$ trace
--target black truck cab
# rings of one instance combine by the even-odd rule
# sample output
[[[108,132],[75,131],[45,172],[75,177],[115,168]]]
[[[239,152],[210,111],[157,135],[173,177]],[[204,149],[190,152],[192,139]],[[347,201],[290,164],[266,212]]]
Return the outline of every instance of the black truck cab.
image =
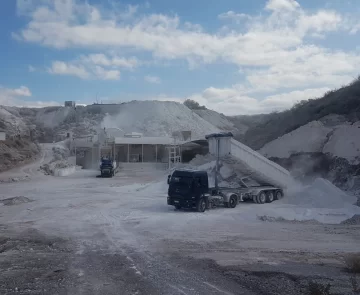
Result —
[[[101,177],[105,177],[106,176],[110,177],[114,176],[115,172],[115,167],[114,167],[112,159],[106,158],[102,158],[101,161],[100,167]]]
[[[196,208],[200,212],[204,212],[206,209],[208,201],[207,202],[207,197],[209,190],[208,175],[206,171],[188,170],[175,170],[172,175],[168,175],[168,184],[169,184],[167,201],[168,205],[175,206],[176,209],[185,208]]]

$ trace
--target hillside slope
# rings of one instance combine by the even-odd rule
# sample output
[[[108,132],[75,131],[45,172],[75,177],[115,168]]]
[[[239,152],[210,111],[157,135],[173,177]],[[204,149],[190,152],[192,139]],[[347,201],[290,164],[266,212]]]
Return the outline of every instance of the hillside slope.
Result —
[[[24,119],[20,114],[17,109],[12,107],[0,106],[0,129],[6,130],[6,132],[10,135],[24,135],[29,133],[30,129],[29,122],[25,120]]]
[[[350,122],[355,122],[360,120],[360,77],[348,85],[336,90],[326,93],[322,98],[316,99],[310,99],[299,103],[289,110],[277,113],[270,114],[266,116],[256,125],[251,127],[246,133],[242,139],[244,143],[255,149],[259,149],[265,145],[265,144],[310,122],[319,120],[330,114],[335,114],[342,115]]]
[[[6,130],[7,138],[5,141],[0,141],[0,172],[10,169],[18,165],[31,161],[36,157],[40,150],[38,145],[32,140],[32,135],[36,134],[35,126],[33,125],[20,114],[17,108],[0,106],[0,129]]]
[[[266,144],[259,150],[260,153],[267,157],[287,158],[294,154],[303,153],[318,152],[322,152],[325,144],[328,140],[328,136],[333,129],[325,126],[322,122],[318,121],[314,121],[309,123]]]
[[[65,136],[67,132],[73,132],[75,136],[93,134],[100,128],[107,127],[116,127],[121,129],[125,132],[140,132],[147,136],[172,136],[172,133],[178,131],[192,131],[192,138],[203,137],[207,134],[221,130],[226,130],[233,129],[233,124],[223,116],[213,111],[208,111],[203,115],[209,117],[217,118],[218,128],[182,104],[174,102],[152,101],[134,101],[115,105],[99,105],[77,106],[76,108],[60,107],[50,107],[35,109],[10,107],[10,112],[4,108],[0,114],[0,122],[4,122],[4,129],[10,130],[14,130],[20,129],[28,131],[31,125],[35,126],[36,130],[36,138],[43,142],[49,142],[61,140]]]
[[[140,132],[148,136],[171,136],[173,132],[180,131],[192,131],[192,138],[202,137],[203,139],[206,134],[219,131],[219,129],[182,104],[174,102],[148,101],[134,101],[128,103],[120,104],[117,114],[107,115],[101,123],[101,127],[116,127],[121,129],[125,132],[132,132],[130,131]]]
[[[229,118],[222,114],[218,113],[215,111],[207,109],[195,109],[193,111],[205,120],[213,125],[218,128],[225,131],[230,131],[237,134],[245,134],[248,128],[247,126],[243,124],[239,124],[235,125]]]

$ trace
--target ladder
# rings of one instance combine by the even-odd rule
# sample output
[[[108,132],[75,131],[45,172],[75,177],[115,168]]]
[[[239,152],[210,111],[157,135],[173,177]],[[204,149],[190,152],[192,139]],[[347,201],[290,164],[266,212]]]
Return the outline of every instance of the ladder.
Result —
[[[175,145],[168,146],[168,153],[169,157],[168,164],[169,165],[168,168],[170,169],[174,166],[175,166],[179,163],[181,163],[181,150],[179,145],[173,144]]]

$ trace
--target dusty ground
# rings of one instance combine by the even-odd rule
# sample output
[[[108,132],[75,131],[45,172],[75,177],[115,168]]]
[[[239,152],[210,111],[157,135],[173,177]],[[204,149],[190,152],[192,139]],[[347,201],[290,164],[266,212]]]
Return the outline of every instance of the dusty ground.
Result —
[[[344,270],[343,257],[346,253],[359,251],[360,229],[359,225],[325,225],[316,223],[266,222],[257,219],[255,204],[242,204],[234,209],[219,208],[201,214],[189,211],[177,211],[166,205],[166,177],[163,173],[148,172],[120,173],[113,179],[96,179],[96,172],[79,171],[68,177],[58,178],[41,175],[35,163],[21,169],[17,173],[29,175],[23,181],[0,183],[0,200],[22,196],[17,201],[0,204],[0,294],[251,294],[309,294],[308,285],[310,281],[331,285],[331,294],[352,294],[351,275]],[[44,153],[41,162],[47,157]],[[13,170],[11,176],[17,175]],[[3,179],[9,176],[2,174]]]

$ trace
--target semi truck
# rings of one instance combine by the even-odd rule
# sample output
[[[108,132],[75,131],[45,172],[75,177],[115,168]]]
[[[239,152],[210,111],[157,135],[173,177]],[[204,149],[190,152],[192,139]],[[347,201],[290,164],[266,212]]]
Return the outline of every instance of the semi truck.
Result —
[[[177,209],[186,208],[192,208],[199,212],[203,212],[207,209],[222,206],[229,208],[235,208],[239,202],[250,200],[258,204],[270,203],[274,201],[282,198],[284,194],[282,189],[268,184],[260,184],[249,177],[243,177],[239,182],[239,186],[235,188],[217,187],[209,187],[208,173],[205,171],[182,169],[180,170],[175,170],[172,175],[168,175],[168,191],[167,204],[173,206]]]
[[[206,171],[186,170],[175,170],[172,174],[168,176],[168,194],[167,203],[178,208],[196,208],[197,211],[202,212],[209,208],[222,205],[231,208],[235,208],[240,201],[250,200],[258,204],[270,203],[283,197],[283,189],[293,186],[295,182],[291,175],[287,170],[263,156],[249,147],[235,140],[231,132],[218,133],[210,134],[204,137],[208,142],[209,150],[209,154],[216,158],[215,183],[215,187],[209,187],[208,175]],[[243,175],[235,187],[229,188],[223,187],[219,187],[219,167],[220,159],[223,163],[230,160],[237,168],[237,175]]]

